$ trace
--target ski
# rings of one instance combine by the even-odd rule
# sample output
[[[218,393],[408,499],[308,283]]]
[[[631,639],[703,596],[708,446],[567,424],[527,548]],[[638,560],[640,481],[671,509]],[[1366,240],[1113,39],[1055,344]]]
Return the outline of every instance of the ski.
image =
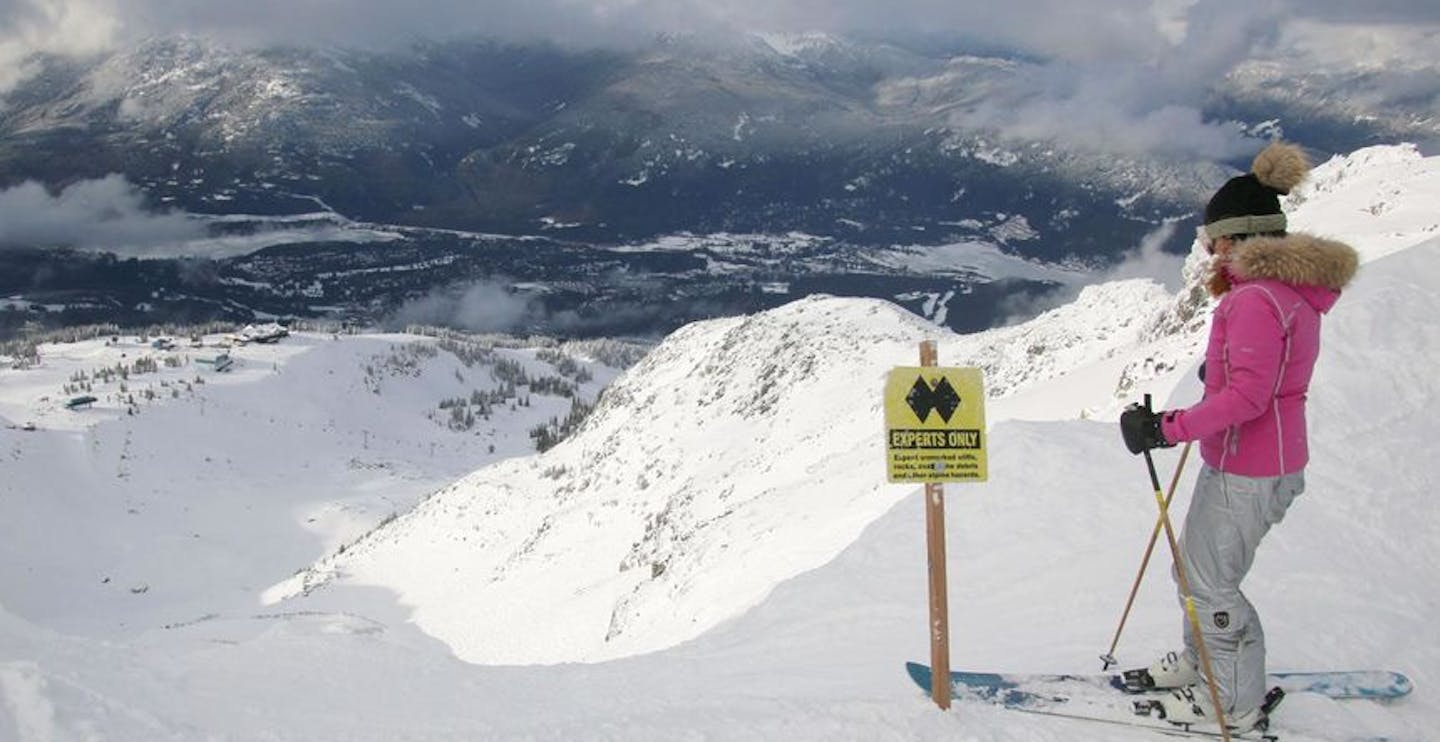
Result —
[[[1151,730],[1173,736],[1203,738],[1223,738],[1220,730],[1177,725],[1149,714],[1154,710],[1154,700],[1141,700],[1122,705],[1124,697],[1133,698],[1148,691],[1126,686],[1120,674],[1037,674],[955,671],[950,674],[952,697],[961,700],[980,701],[1021,712]],[[1266,699],[1272,709],[1286,693],[1312,693],[1338,699],[1390,700],[1411,693],[1414,685],[1402,674],[1385,671],[1272,672],[1269,679],[1275,687]],[[932,687],[933,675],[931,667],[910,661],[905,666],[911,679],[928,694]],[[1229,737],[1239,740],[1277,740],[1277,735],[1261,730],[1252,730],[1245,733],[1231,732]]]
[[[1150,730],[1166,736],[1181,738],[1222,739],[1226,737],[1218,729],[1214,730],[1185,727],[1164,722],[1146,721],[1146,717],[1138,717],[1134,720],[1096,716],[1048,709],[1006,706],[1007,710],[1035,715],[1101,724]],[[1232,732],[1228,735],[1231,740],[1253,740],[1259,742],[1278,742],[1279,736],[1266,732]]]
[[[1289,692],[1312,693],[1338,699],[1365,698],[1379,700],[1399,698],[1409,694],[1413,689],[1413,684],[1408,677],[1398,672],[1377,670],[1350,670],[1346,671],[1306,671],[1274,672],[1268,674],[1269,684]],[[1112,687],[1123,692],[1135,694],[1159,691],[1151,684],[1148,671],[1141,669],[1127,671],[1109,676]]]
[[[953,671],[951,675],[952,689],[974,697],[1003,702],[1007,696],[1021,697],[1027,695],[1071,695],[1083,688],[1134,694],[1155,691],[1125,683],[1124,674],[1048,674]],[[1337,699],[1389,700],[1406,696],[1413,691],[1413,682],[1406,676],[1395,671],[1360,670],[1356,671],[1295,671],[1269,673],[1267,685],[1280,688],[1287,693],[1311,693]],[[930,685],[931,671],[929,667],[918,663],[907,663],[907,670],[912,678],[928,692]]]
[[[956,672],[952,674],[952,698],[985,702],[1010,710],[1031,714],[1115,726],[1149,730],[1165,735],[1183,738],[1220,739],[1224,737],[1218,730],[1176,725],[1134,709],[1127,709],[1106,676],[1076,675],[1031,675],[1021,676],[990,673]],[[910,676],[927,694],[931,691],[932,670],[927,666],[912,662],[905,665]],[[1278,738],[1259,730],[1245,733],[1232,732],[1230,739],[1275,742]]]

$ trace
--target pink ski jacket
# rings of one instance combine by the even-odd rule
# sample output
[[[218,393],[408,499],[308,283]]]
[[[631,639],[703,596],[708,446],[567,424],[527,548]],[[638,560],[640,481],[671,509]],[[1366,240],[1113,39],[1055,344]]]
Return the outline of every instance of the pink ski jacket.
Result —
[[[1309,462],[1305,410],[1309,384],[1320,347],[1321,316],[1332,307],[1359,267],[1356,251],[1342,243],[1293,232],[1283,237],[1255,237],[1236,244],[1231,251],[1227,267],[1233,288],[1222,296],[1214,312],[1205,359],[1204,399],[1187,409],[1162,413],[1161,432],[1169,442],[1198,440],[1203,461],[1221,471],[1251,477],[1279,476],[1300,471]]]

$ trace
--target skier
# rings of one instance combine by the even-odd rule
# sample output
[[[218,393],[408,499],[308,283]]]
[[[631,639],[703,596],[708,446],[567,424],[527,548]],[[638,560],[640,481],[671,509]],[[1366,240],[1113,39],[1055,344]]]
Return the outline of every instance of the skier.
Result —
[[[1262,538],[1304,489],[1303,472],[1308,459],[1305,410],[1306,395],[1319,350],[1321,316],[1330,309],[1357,270],[1358,256],[1351,247],[1332,240],[1288,231],[1280,200],[1304,179],[1310,168],[1304,152],[1292,143],[1274,142],[1253,160],[1251,172],[1229,179],[1208,202],[1198,240],[1213,257],[1207,289],[1217,300],[1201,375],[1204,385],[1203,399],[1187,409],[1157,412],[1133,404],[1120,419],[1124,441],[1133,454],[1183,441],[1198,441],[1203,461],[1179,544],[1228,727],[1242,733],[1268,723],[1261,706],[1266,692],[1265,645],[1260,619],[1240,588]],[[1197,644],[1186,623],[1183,646],[1137,674],[1154,688],[1173,690],[1160,699],[1162,715],[1175,724],[1216,723],[1211,696],[1199,671]]]

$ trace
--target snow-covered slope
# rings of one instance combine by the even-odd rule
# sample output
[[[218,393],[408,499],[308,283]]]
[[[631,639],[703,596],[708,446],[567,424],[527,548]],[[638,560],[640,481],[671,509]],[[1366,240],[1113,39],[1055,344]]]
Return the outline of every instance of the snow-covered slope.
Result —
[[[816,297],[762,315],[690,325],[613,384],[589,425],[556,450],[480,469],[293,581],[263,549],[319,551],[320,538],[295,547],[296,514],[279,506],[329,498],[312,490],[365,445],[315,425],[280,439],[289,452],[314,447],[309,473],[278,455],[253,458],[269,490],[241,489],[257,506],[249,514],[224,492],[239,481],[223,468],[207,499],[163,487],[160,475],[198,476],[189,456],[159,457],[156,444],[187,452],[199,418],[144,429],[145,455],[129,455],[134,499],[158,486],[172,512],[195,512],[226,540],[241,583],[221,570],[172,592],[167,576],[210,572],[220,550],[129,528],[128,550],[80,536],[23,537],[11,514],[50,513],[21,525],[63,535],[77,524],[126,521],[101,507],[109,490],[75,486],[71,496],[41,505],[35,493],[66,479],[61,463],[23,464],[70,432],[0,429],[7,543],[0,607],[0,738],[49,739],[797,740],[1148,740],[1154,733],[1104,729],[966,704],[941,714],[904,677],[902,661],[927,656],[923,507],[917,487],[883,484],[878,397],[882,371],[914,363],[917,338],[938,338],[941,363],[984,365],[991,388],[1008,392],[990,403],[991,482],[947,488],[953,658],[956,666],[1024,671],[1094,671],[1107,644],[1156,513],[1142,463],[1124,451],[1111,419],[1115,406],[1147,391],[1182,404],[1195,398],[1193,333],[1204,331],[1203,306],[1137,281],[1101,287],[1029,324],[961,338],[881,304]],[[1403,151],[1372,150],[1325,165],[1293,214],[1298,227],[1347,238],[1372,259],[1328,319],[1311,404],[1313,458],[1306,492],[1263,546],[1247,588],[1265,618],[1272,668],[1389,667],[1411,675],[1418,690],[1392,706],[1290,697],[1274,722],[1286,742],[1364,738],[1427,740],[1440,718],[1440,595],[1429,572],[1440,557],[1440,509],[1429,495],[1440,472],[1424,454],[1440,409],[1440,326],[1424,320],[1440,309],[1440,242],[1422,209],[1440,194],[1440,163]],[[248,385],[247,403],[275,397],[254,434],[281,436],[268,417],[312,419],[287,382],[324,400],[325,414],[366,417],[370,393],[329,395],[327,366],[306,366],[314,351],[251,366],[268,372]],[[1153,562],[1118,653],[1135,664],[1175,645],[1180,624],[1163,554]],[[70,585],[77,577],[44,561],[67,551],[78,562],[151,560],[150,590],[105,600]],[[42,409],[7,370],[0,378],[7,419]],[[415,466],[428,452],[412,447],[408,437],[371,439],[374,455]],[[137,422],[196,406],[182,399],[143,408]],[[295,589],[293,597],[260,606],[266,585]],[[1356,217],[1386,183],[1388,208]],[[1175,507],[1183,512],[1195,466],[1192,460]],[[391,375],[381,401],[411,382]],[[1158,454],[1167,475],[1179,452]]]
[[[100,635],[124,634],[256,604],[263,588],[412,507],[420,498],[479,465],[534,451],[528,431],[570,411],[569,399],[526,392],[492,403],[492,415],[463,429],[439,403],[505,387],[492,375],[502,361],[527,370],[531,378],[556,373],[531,350],[501,348],[463,360],[430,338],[395,335],[344,336],[297,332],[279,343],[222,348],[220,335],[161,351],[131,335],[41,347],[38,366],[0,370],[0,468],[0,604],[21,616],[64,631]],[[578,387],[581,398],[590,397],[617,372],[591,362],[594,378]],[[69,410],[67,401],[93,396],[93,404]],[[229,356],[231,369],[217,372],[214,358]]]

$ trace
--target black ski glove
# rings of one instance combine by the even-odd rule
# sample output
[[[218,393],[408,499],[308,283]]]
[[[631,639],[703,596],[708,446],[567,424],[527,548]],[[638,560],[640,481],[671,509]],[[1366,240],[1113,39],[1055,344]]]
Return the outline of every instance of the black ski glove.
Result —
[[[1137,403],[1128,406],[1120,416],[1120,427],[1125,444],[1132,454],[1139,454],[1150,449],[1174,446],[1171,442],[1166,441],[1161,431],[1161,415]]]

